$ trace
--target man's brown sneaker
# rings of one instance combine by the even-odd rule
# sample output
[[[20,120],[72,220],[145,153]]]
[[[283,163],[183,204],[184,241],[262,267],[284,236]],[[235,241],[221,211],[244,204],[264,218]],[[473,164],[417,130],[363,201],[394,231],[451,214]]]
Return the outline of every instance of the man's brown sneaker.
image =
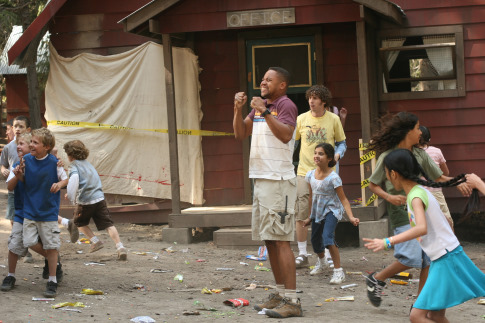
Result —
[[[290,299],[285,297],[277,307],[266,311],[266,315],[273,318],[280,318],[297,317],[301,317],[303,316],[303,312],[301,306],[299,298],[296,303],[293,303]]]
[[[255,305],[254,308],[255,310],[260,311],[264,308],[268,309],[272,309],[277,307],[281,302],[283,299],[284,298],[280,296],[279,293],[271,293],[266,301],[260,304]]]

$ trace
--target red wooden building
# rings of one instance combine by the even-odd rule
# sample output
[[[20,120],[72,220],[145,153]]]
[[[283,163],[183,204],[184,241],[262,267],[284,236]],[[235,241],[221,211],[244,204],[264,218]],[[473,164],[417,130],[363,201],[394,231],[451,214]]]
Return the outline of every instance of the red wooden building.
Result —
[[[349,110],[346,128],[348,150],[341,164],[341,173],[347,195],[352,199],[360,196],[358,138],[369,139],[375,120],[385,112],[409,111],[418,115],[422,124],[431,128],[432,144],[442,148],[452,175],[467,172],[485,173],[485,141],[480,134],[485,130],[485,56],[485,0],[442,1],[426,0],[273,0],[264,1],[212,0],[138,0],[134,1],[52,0],[44,12],[31,26],[32,30],[9,53],[11,60],[15,59],[39,30],[48,23],[53,45],[61,55],[69,57],[84,52],[109,55],[130,49],[148,40],[162,42],[162,35],[170,35],[173,46],[191,47],[199,58],[202,108],[203,112],[202,129],[232,132],[233,102],[234,93],[242,90],[257,96],[260,78],[268,66],[280,65],[288,69],[297,81],[290,90],[290,96],[298,105],[301,113],[309,109],[303,97],[305,90],[313,84],[323,83],[332,91],[335,105]],[[241,143],[230,137],[203,137],[204,167],[204,197],[207,205],[251,204],[251,186],[247,175],[249,142]],[[454,190],[448,188],[445,192],[452,212],[460,211],[465,200]]]

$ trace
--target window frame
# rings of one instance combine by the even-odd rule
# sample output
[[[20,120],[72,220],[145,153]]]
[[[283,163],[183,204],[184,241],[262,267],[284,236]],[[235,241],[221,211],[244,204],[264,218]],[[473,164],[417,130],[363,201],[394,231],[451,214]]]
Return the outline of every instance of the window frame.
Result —
[[[454,25],[452,26],[419,27],[403,29],[394,29],[380,30],[377,45],[377,52],[381,53],[382,40],[387,38],[396,37],[429,36],[435,35],[454,34],[455,38],[455,49],[454,56],[455,60],[453,63],[456,68],[456,89],[439,90],[435,91],[411,92],[400,92],[384,93],[383,81],[385,70],[381,59],[381,55],[377,55],[378,59],[378,85],[379,101],[405,100],[416,99],[454,97],[461,97],[466,95],[465,82],[464,44],[463,35],[463,25]],[[425,46],[426,48],[433,46]]]

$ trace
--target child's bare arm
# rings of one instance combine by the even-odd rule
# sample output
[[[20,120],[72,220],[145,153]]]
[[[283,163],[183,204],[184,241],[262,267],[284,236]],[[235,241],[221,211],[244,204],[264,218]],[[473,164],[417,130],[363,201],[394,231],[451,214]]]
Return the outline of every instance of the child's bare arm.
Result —
[[[1,165],[1,171],[4,177],[6,178],[8,177],[10,172],[8,168],[3,165]]]
[[[410,229],[399,234],[391,237],[389,239],[393,245],[414,239],[422,236],[427,234],[427,225],[425,212],[424,205],[421,199],[415,197],[412,202],[412,206],[414,211],[415,217],[416,225]],[[385,249],[385,244],[384,239],[373,239],[363,238],[363,241],[367,242],[364,246],[369,249],[373,250],[374,252]]]
[[[467,183],[473,188],[477,189],[483,194],[485,194],[485,184],[480,177],[473,173],[472,174],[468,174],[466,175]]]
[[[7,189],[11,191],[13,191],[15,188],[17,184],[19,179],[18,180],[17,176],[13,176],[7,183]]]
[[[446,162],[439,164],[439,166],[443,173],[444,174],[442,175],[449,176],[449,170]]]
[[[349,221],[355,226],[356,226],[360,223],[359,219],[353,216],[350,204],[345,194],[342,186],[340,186],[336,188],[336,192],[343,206],[345,211],[349,217]]]
[[[57,193],[61,188],[65,187],[68,183],[68,179],[65,179],[53,184],[50,191],[52,193]]]

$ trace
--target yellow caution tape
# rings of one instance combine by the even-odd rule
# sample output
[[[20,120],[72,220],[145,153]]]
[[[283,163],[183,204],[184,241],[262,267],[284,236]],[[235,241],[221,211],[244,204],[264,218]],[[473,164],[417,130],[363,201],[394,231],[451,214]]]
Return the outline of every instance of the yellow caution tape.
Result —
[[[135,128],[116,125],[97,123],[85,122],[71,121],[67,121],[51,120],[47,121],[47,125],[52,126],[76,127],[85,128],[99,129],[112,130],[135,130],[155,132],[162,133],[168,133],[168,129],[157,129]],[[229,133],[217,131],[213,131],[192,129],[177,129],[177,133],[181,135],[207,136],[233,136],[233,133]]]
[[[368,206],[376,200],[378,196],[375,194],[374,194],[367,200],[366,205],[367,206]]]
[[[376,157],[376,153],[375,151],[371,151],[369,152],[364,155],[360,157],[360,164],[363,164],[370,160],[371,160],[371,159]]]
[[[369,186],[370,180],[368,179],[366,179],[362,181],[361,184],[361,188],[365,188],[365,187]]]
[[[359,150],[367,150],[369,145],[368,143],[359,143]]]

